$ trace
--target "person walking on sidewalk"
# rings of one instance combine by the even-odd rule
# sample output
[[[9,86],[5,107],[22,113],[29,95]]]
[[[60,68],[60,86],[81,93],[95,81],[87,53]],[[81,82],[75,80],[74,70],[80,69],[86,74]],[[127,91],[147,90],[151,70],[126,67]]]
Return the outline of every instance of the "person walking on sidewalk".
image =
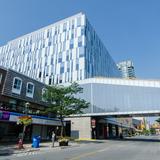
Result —
[[[52,147],[54,147],[55,139],[55,134],[53,130],[52,135]]]

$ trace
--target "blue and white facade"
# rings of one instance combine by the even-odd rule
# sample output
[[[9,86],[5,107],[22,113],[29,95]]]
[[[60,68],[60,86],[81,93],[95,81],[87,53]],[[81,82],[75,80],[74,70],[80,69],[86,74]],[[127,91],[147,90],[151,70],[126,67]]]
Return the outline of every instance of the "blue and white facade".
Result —
[[[0,65],[17,71],[37,80],[50,85],[54,84],[70,82],[82,80],[88,78],[100,76],[107,77],[120,77],[120,73],[115,63],[111,57],[103,44],[92,27],[83,13],[80,13],[65,19],[43,28],[36,31],[23,36],[9,42],[5,45],[0,48]]]

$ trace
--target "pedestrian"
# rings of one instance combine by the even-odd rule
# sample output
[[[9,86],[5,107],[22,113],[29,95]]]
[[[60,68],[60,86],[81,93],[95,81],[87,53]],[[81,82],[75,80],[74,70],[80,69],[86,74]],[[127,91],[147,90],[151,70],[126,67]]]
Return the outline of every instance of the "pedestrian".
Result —
[[[54,147],[55,139],[55,134],[53,130],[52,135],[52,147]]]

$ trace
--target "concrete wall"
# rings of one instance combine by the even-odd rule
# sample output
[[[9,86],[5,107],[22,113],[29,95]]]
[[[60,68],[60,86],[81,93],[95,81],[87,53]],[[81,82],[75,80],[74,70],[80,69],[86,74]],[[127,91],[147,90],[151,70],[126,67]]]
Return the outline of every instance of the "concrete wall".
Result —
[[[71,122],[71,137],[81,139],[81,138],[84,139],[82,138],[86,139],[84,138],[89,139],[91,139],[91,117],[76,117],[74,118],[67,118],[64,120],[70,120]]]

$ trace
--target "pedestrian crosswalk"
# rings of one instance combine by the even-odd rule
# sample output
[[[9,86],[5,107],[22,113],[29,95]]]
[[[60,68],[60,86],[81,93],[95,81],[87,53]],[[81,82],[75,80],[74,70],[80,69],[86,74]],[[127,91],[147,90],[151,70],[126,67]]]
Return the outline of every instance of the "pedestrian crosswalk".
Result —
[[[36,155],[40,153],[37,151],[33,151],[31,152],[27,152],[14,154],[14,156],[19,157],[28,156],[32,155]]]

